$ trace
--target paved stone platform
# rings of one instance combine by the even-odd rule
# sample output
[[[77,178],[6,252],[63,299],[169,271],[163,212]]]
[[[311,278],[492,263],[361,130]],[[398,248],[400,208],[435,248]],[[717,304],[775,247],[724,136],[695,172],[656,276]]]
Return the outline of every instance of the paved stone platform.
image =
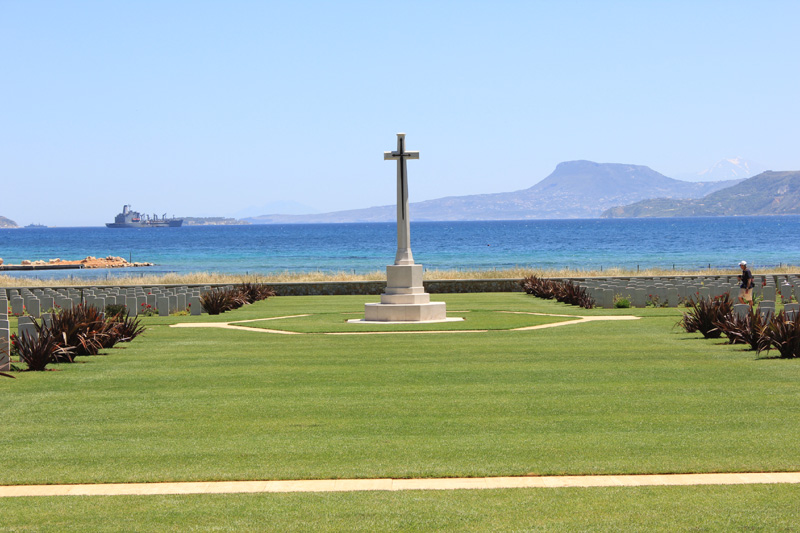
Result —
[[[531,488],[600,487],[680,486],[711,485],[772,484],[800,484],[800,472],[774,472],[767,473],[654,474],[636,475],[488,477],[478,478],[372,479],[242,481],[100,484],[0,486],[0,497],[147,495],[214,494],[299,492],[347,492],[370,491],[440,490]]]

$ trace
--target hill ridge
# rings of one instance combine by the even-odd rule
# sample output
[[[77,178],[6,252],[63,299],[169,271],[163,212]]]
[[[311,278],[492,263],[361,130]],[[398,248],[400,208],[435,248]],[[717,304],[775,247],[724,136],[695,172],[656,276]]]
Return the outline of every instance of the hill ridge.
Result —
[[[455,195],[410,204],[411,219],[415,221],[449,221],[595,218],[608,208],[649,198],[664,196],[678,198],[699,198],[710,192],[732,185],[737,181],[703,182],[687,182],[667,177],[643,165],[615,163],[600,163],[584,160],[561,162],[550,175],[528,188],[516,191],[459,196]],[[307,223],[388,222],[396,220],[396,209],[394,204],[311,215],[288,215],[274,214],[246,218],[250,223]]]
[[[16,222],[12,220],[2,216],[0,216],[0,228],[17,228],[18,226]]]
[[[800,171],[766,171],[730,187],[713,192],[701,198],[680,200],[663,198],[648,199],[626,205],[610,208],[601,214],[602,218],[672,217],[679,216],[698,216],[777,215],[800,214]]]

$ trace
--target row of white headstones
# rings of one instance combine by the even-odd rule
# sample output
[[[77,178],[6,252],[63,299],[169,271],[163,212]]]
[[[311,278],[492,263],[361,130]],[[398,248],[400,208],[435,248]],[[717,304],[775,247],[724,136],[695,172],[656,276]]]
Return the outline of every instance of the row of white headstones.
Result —
[[[650,302],[654,301],[674,308],[681,302],[691,298],[720,296],[727,293],[734,302],[738,299],[739,281],[735,276],[704,276],[702,277],[648,278],[616,278],[583,280],[578,282],[595,300],[598,307],[611,308],[615,306],[615,298],[622,297],[629,298],[632,307],[644,307]],[[792,297],[800,302],[800,277],[793,275],[771,275],[767,276],[756,276],[753,294],[764,308],[774,307],[779,288],[781,303],[789,305],[788,310],[793,310],[797,304],[790,304]]]
[[[135,316],[147,310],[162,317],[180,311],[187,311],[192,315],[199,315],[204,311],[200,302],[201,295],[218,287],[204,286],[179,286],[177,287],[115,287],[78,289],[72,288],[13,289],[0,293],[0,371],[10,370],[10,340],[11,330],[8,312],[18,317],[17,335],[37,336],[34,319],[40,319],[43,324],[49,324],[52,310],[69,308],[79,304],[94,307],[103,314],[107,305],[124,305],[129,316]],[[230,290],[233,285],[221,287]]]

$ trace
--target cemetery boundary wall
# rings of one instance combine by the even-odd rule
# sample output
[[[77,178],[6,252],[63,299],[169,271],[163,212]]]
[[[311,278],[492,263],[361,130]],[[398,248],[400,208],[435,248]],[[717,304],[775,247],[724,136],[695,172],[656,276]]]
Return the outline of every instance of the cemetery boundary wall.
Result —
[[[291,282],[264,283],[273,288],[278,296],[331,295],[380,295],[386,287],[386,281],[370,281]],[[519,279],[500,278],[496,279],[475,279],[427,280],[423,283],[426,291],[432,294],[443,293],[519,292],[523,291]],[[644,282],[660,282],[681,281],[685,279],[715,281],[729,276],[686,276],[628,277],[610,277],[550,278],[565,281],[571,281],[582,284],[589,282],[607,283],[620,282],[624,283],[633,281]],[[176,288],[181,287],[195,288],[228,286],[232,284],[201,284],[147,284],[140,287]],[[135,285],[98,284],[90,286],[53,286],[52,288],[77,290],[95,288],[135,288]],[[32,290],[46,288],[42,287],[0,287],[0,298],[9,294],[10,290],[28,289]],[[756,277],[762,280],[773,277],[773,283],[786,276],[761,275]]]
[[[272,288],[278,296],[335,295],[379,295],[385,290],[386,281],[374,280],[376,281],[342,281],[320,282],[287,282],[263,283]],[[436,280],[424,281],[424,287],[428,293],[467,293],[490,292],[518,292],[522,290],[519,279],[480,279],[478,280]],[[209,287],[213,288],[231,286],[231,283],[209,284],[158,284],[126,285],[106,284],[71,286],[53,286],[52,289],[66,289],[78,291],[89,289],[128,288],[144,287],[169,289],[182,287],[195,288]],[[4,296],[10,296],[10,291],[45,289],[45,285],[33,287],[0,287],[0,300]]]

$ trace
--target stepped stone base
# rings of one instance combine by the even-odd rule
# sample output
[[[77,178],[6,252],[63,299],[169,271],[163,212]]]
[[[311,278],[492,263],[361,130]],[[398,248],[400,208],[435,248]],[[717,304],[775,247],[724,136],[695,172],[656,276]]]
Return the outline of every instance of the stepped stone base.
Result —
[[[445,302],[430,302],[430,296],[424,290],[422,280],[422,265],[391,265],[387,267],[387,287],[381,297],[381,302],[365,304],[365,315],[364,322],[440,322],[447,321]]]
[[[446,310],[446,304],[443,302],[432,302],[420,304],[387,304],[379,303],[365,304],[365,316],[364,321],[371,322],[439,322],[447,321]]]

